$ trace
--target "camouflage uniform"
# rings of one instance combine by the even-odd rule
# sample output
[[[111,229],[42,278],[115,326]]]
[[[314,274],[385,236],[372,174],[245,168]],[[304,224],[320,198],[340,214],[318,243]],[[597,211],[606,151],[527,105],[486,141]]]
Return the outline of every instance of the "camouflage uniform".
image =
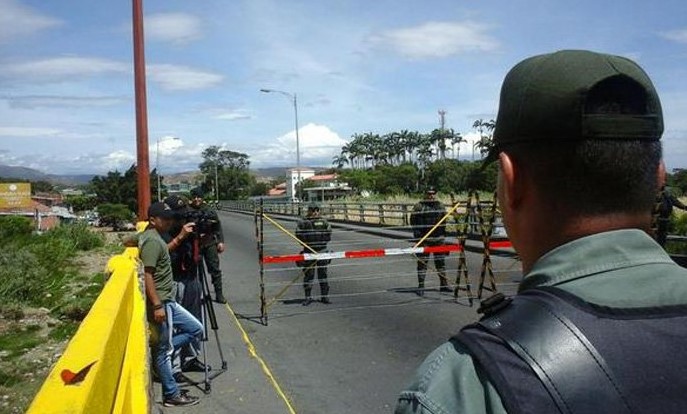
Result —
[[[432,200],[423,200],[415,205],[410,217],[410,223],[413,229],[414,238],[418,241],[422,239],[446,214],[446,210],[440,201]],[[417,260],[418,288],[418,295],[422,296],[424,293],[425,280],[430,256],[430,253],[416,254]],[[446,273],[445,258],[449,253],[433,253],[435,267],[439,276],[442,291],[448,290],[448,283]],[[436,246],[445,244],[446,226],[443,222],[432,233],[420,246]]]
[[[331,227],[327,220],[318,216],[309,216],[299,221],[297,225],[296,236],[304,243],[317,252],[322,252],[327,248],[327,244],[331,239]],[[327,281],[327,265],[331,262],[328,260],[311,260],[298,263],[303,268],[304,278],[304,282],[305,300],[304,305],[309,305],[312,301],[312,287],[316,272],[320,283],[321,293],[321,299],[323,303],[329,303],[329,285]],[[308,250],[303,250],[302,253],[312,253]]]

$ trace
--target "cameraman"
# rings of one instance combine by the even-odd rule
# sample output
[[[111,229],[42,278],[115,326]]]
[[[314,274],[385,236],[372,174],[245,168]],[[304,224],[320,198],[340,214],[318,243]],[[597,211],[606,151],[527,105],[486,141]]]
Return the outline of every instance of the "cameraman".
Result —
[[[163,201],[174,211],[174,221],[170,230],[164,239],[168,242],[172,265],[173,276],[177,286],[176,300],[187,310],[199,320],[203,321],[202,308],[202,289],[201,282],[198,276],[197,265],[194,260],[193,241],[191,236],[194,230],[195,223],[186,221],[188,206],[186,201],[180,197],[173,195],[168,197]],[[197,359],[200,354],[200,346],[199,342],[192,342],[187,349],[182,350],[179,356],[180,360],[174,362],[177,373],[179,368],[183,371],[205,372],[205,365]]]
[[[227,302],[223,294],[222,274],[219,261],[219,254],[223,253],[225,249],[223,233],[220,221],[216,211],[204,202],[204,191],[200,188],[194,188],[191,192],[191,200],[190,205],[191,211],[201,217],[207,222],[207,226],[201,226],[197,229],[200,233],[200,253],[210,274],[214,288],[216,302],[223,304]]]

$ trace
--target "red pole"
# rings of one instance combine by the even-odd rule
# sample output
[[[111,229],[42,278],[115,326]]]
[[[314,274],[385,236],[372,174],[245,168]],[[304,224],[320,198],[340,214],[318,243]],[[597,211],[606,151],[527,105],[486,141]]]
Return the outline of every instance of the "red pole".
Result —
[[[147,118],[146,85],[144,39],[142,0],[133,0],[133,39],[134,61],[135,93],[136,125],[137,159],[137,182],[138,218],[141,222],[147,219],[147,210],[151,202],[148,133]]]

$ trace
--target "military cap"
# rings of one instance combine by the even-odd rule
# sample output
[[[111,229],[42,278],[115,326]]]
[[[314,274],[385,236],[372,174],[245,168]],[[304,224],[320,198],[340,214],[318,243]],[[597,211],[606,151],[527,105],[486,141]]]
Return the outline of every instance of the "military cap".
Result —
[[[558,52],[531,57],[514,66],[504,80],[501,91],[499,108],[493,138],[494,145],[485,161],[485,165],[497,159],[500,152],[510,146],[525,143],[557,143],[588,140],[626,140],[659,141],[663,132],[663,119],[660,101],[652,81],[640,66],[628,58],[582,50],[565,50]],[[615,83],[622,92],[618,98],[641,103],[638,113],[624,113],[620,111],[609,113],[598,113],[587,105],[589,97],[599,96],[605,84]]]
[[[190,196],[193,198],[204,198],[204,192],[201,187],[195,187],[197,188],[193,188],[190,192]]]

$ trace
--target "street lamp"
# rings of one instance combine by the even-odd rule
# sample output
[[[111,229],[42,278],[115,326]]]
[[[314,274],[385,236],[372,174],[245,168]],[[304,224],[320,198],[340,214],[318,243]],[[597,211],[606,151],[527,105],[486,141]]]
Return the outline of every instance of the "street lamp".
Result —
[[[297,97],[296,93],[291,93],[279,90],[267,89],[260,89],[260,92],[267,93],[278,93],[284,95],[292,101],[294,109],[295,121],[296,147],[296,152],[297,184],[295,187],[296,197],[300,203],[300,198],[298,189],[301,181],[300,147],[299,135],[298,118],[298,114]]]
[[[161,194],[161,178],[159,166],[160,165],[159,160],[159,148],[160,142],[168,141],[173,140],[178,140],[181,138],[175,137],[164,137],[162,138],[158,138],[156,144],[156,167],[155,167],[157,175],[157,195],[158,201],[162,201]]]

